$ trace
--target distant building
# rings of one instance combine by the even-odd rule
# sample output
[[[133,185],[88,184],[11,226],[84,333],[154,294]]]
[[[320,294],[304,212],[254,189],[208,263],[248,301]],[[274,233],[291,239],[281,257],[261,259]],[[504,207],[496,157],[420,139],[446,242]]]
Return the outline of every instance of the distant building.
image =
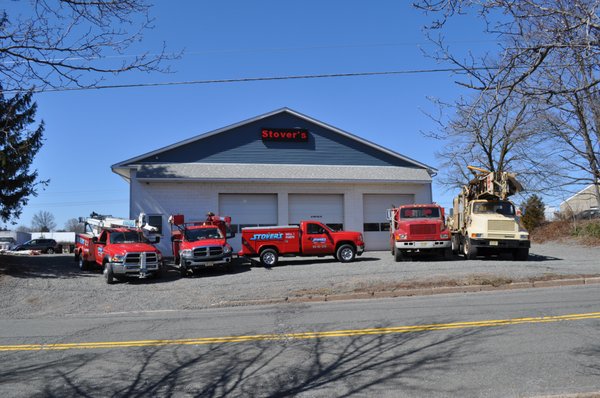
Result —
[[[571,212],[574,214],[580,213],[582,211],[598,207],[597,199],[595,195],[595,189],[593,184],[591,184],[564,201],[560,205],[560,213],[566,213]]]

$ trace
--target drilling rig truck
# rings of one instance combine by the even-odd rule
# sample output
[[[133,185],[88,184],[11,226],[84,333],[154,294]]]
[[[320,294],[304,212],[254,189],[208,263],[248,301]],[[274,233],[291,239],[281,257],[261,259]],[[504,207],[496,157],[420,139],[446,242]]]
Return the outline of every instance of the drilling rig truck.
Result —
[[[449,221],[452,239],[452,249],[455,254],[462,253],[466,259],[473,259],[481,255],[486,257],[495,254],[510,253],[514,260],[527,260],[530,246],[529,234],[520,224],[515,205],[507,198],[523,189],[521,185],[516,179],[514,174],[506,172],[494,172],[471,166],[467,166],[475,176],[467,185],[463,186],[460,193],[453,201],[453,213]]]

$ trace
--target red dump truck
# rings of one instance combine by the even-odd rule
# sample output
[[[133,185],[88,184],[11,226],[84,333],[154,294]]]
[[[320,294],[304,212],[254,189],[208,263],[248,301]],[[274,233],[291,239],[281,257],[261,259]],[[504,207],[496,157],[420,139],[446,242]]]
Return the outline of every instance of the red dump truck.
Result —
[[[235,236],[230,231],[231,217],[223,217],[208,213],[206,219],[202,221],[191,221],[185,222],[184,215],[173,215],[168,219],[172,229],[171,241],[175,262],[182,276],[186,276],[191,272],[209,267],[221,267],[229,270],[232,263],[232,249],[226,239]]]
[[[237,255],[241,257],[259,257],[262,264],[269,267],[276,265],[280,256],[290,257],[297,256],[318,256],[333,255],[341,262],[349,262],[354,260],[356,255],[361,255],[364,250],[364,241],[361,232],[339,231],[334,231],[323,223],[312,221],[302,221],[299,226],[247,227],[242,229],[242,248]]]
[[[448,259],[452,258],[451,237],[449,229],[445,222],[444,212],[443,208],[436,204],[415,204],[411,205],[405,205],[388,210],[387,217],[390,222],[390,247],[396,262],[402,261],[410,256],[426,253],[436,253],[441,255]]]

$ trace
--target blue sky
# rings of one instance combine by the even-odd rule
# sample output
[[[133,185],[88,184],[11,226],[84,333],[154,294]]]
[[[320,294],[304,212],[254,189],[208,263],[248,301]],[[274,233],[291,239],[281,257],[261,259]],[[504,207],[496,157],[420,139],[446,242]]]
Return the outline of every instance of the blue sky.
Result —
[[[428,96],[451,100],[462,93],[454,81],[458,78],[449,73],[381,76],[135,88],[39,93],[34,98],[38,105],[38,119],[46,122],[45,143],[33,164],[42,179],[51,179],[50,185],[29,202],[17,224],[30,225],[32,215],[41,210],[52,212],[60,229],[69,218],[89,215],[91,211],[128,217],[128,184],[109,169],[112,164],[205,132],[283,107],[288,107],[437,168],[435,152],[441,144],[420,134],[436,127],[424,112],[434,110]],[[142,48],[156,52],[164,40],[171,51],[185,50],[183,57],[171,63],[173,74],[132,74],[106,78],[105,84],[167,82],[253,77],[429,69],[442,67],[422,52],[431,48],[421,28],[430,20],[406,1],[383,0],[376,2],[339,0],[323,1],[224,1],[214,2],[189,0],[157,1],[151,12],[156,27],[147,33],[139,49],[131,48],[130,55],[140,53]],[[443,34],[455,50],[479,52],[495,44],[481,34],[480,20],[467,16],[455,19]],[[454,194],[434,184],[434,200],[448,207]],[[4,3],[10,13],[10,3]]]

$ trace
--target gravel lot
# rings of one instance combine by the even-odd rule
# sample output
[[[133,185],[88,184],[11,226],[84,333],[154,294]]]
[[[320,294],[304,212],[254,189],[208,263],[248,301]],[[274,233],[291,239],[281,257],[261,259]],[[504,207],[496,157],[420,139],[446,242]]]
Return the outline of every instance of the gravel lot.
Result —
[[[245,300],[278,299],[289,297],[373,290],[385,290],[425,283],[457,284],[476,283],[482,280],[518,280],[560,275],[600,275],[600,249],[564,244],[541,244],[532,246],[528,262],[518,262],[502,258],[480,259],[468,262],[457,256],[453,261],[442,261],[433,258],[396,264],[389,252],[367,252],[354,263],[342,264],[330,258],[282,258],[278,266],[270,269],[238,263],[230,273],[210,269],[194,277],[181,278],[176,270],[169,270],[161,280],[137,280],[108,286],[99,271],[79,271],[71,255],[44,255],[27,257],[0,255],[0,316],[7,318],[23,318],[77,314],[90,314],[135,311],[196,309],[222,305],[233,305]]]

